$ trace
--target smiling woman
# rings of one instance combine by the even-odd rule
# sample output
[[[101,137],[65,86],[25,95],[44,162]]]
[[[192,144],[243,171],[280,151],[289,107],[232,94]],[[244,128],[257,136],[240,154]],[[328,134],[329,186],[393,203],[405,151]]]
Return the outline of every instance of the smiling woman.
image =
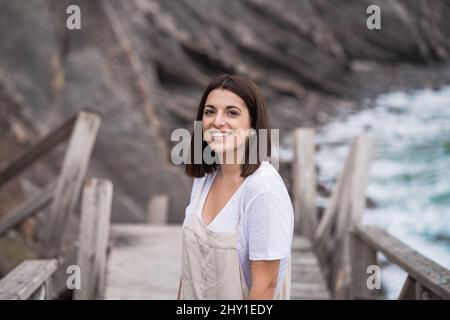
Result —
[[[182,268],[178,298],[183,299],[289,299],[290,291],[290,256],[293,232],[293,209],[287,190],[279,174],[270,163],[259,158],[259,151],[254,162],[249,160],[249,142],[252,132],[259,130],[270,130],[268,113],[265,101],[257,86],[250,80],[242,76],[234,75],[220,75],[212,80],[203,95],[198,109],[197,118],[202,124],[202,150],[209,148],[218,160],[212,164],[192,162],[186,165],[186,174],[194,178],[190,201],[186,211],[183,225]],[[265,142],[270,155],[270,134]],[[257,143],[255,148],[260,148],[261,144]],[[192,142],[191,151],[195,149]],[[192,159],[196,156],[191,152]]]

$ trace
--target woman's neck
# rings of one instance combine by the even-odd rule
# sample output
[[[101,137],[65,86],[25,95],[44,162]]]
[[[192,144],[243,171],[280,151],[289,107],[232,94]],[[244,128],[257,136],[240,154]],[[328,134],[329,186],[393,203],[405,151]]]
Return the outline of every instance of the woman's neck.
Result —
[[[232,179],[240,176],[241,172],[241,165],[239,164],[221,164],[220,167],[220,171],[219,173],[221,174],[222,178],[228,179]]]
[[[243,153],[245,149],[233,150],[233,156],[231,159],[229,153],[220,154],[219,156],[220,166],[220,170],[219,175],[226,180],[231,180],[240,177],[241,171],[241,161],[235,162],[239,157],[243,157],[244,153]]]

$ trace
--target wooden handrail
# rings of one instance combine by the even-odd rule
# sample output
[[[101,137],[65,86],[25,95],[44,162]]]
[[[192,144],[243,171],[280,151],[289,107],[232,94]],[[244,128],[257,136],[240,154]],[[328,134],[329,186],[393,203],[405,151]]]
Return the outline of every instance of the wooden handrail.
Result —
[[[56,271],[58,264],[56,260],[52,259],[53,260],[27,260],[23,262],[7,275],[7,276],[0,280],[0,300],[23,300],[36,298],[51,299],[51,276]],[[37,292],[41,297],[35,297]]]
[[[77,264],[83,272],[81,279],[81,288],[74,293],[74,299],[103,299],[106,264],[108,244],[113,187],[109,180],[90,178],[85,181],[84,186],[79,239],[79,246]],[[58,270],[58,263],[56,259],[46,260],[26,260],[5,276],[0,282],[0,300],[52,299],[52,287],[51,276],[57,272],[63,272],[64,270]],[[54,188],[54,182],[45,189],[45,193],[51,195]],[[64,260],[60,259],[59,264],[65,265]]]
[[[351,233],[355,241],[362,241],[370,249],[381,252],[386,256],[388,260],[404,269],[409,275],[403,291],[406,291],[413,281],[417,282],[420,291],[428,290],[436,296],[442,299],[450,299],[450,271],[431,260],[425,257],[379,227],[357,225]],[[356,256],[354,250],[351,251],[353,255],[352,260],[361,261],[361,253]],[[358,270],[352,270],[352,276],[355,277],[353,281],[358,278],[358,274],[353,274]]]
[[[78,116],[74,116],[59,127],[54,130],[47,135],[34,145],[20,153],[5,164],[0,170],[0,187],[19,174],[25,169],[54,148],[69,137],[71,133],[76,120]]]
[[[53,130],[35,144],[26,149],[4,164],[0,169],[0,187],[1,187],[39,159],[48,153],[61,143],[70,137],[75,124],[81,113],[89,113],[100,117],[102,113],[86,108],[70,118],[60,126]]]
[[[6,163],[0,170],[0,187],[5,184],[70,137],[61,174],[56,182],[50,184],[36,196],[35,195],[17,210],[0,221],[0,236],[4,235],[9,229],[15,227],[24,220],[49,205],[52,205],[51,216],[50,223],[58,219],[57,215],[64,217],[55,223],[59,224],[58,230],[65,227],[65,221],[68,213],[72,209],[80,191],[82,183],[92,149],[93,144],[96,138],[100,121],[100,115],[97,111],[83,110],[52,131],[34,145],[30,147]],[[58,252],[54,250],[49,258],[53,258]],[[62,192],[65,196],[62,200]],[[69,210],[66,210],[65,206],[68,206]],[[58,203],[52,204],[53,200]],[[58,214],[54,213],[58,210]]]
[[[15,227],[23,221],[37,212],[43,209],[49,205],[52,201],[55,188],[56,184],[53,182],[51,182],[40,192],[27,201],[20,207],[15,211],[9,214],[0,220],[0,238],[10,229]]]
[[[37,212],[50,205],[48,221],[44,226],[43,235],[38,247],[39,257],[50,258],[46,260],[29,260],[22,263],[0,282],[0,299],[22,299],[51,298],[51,275],[55,272],[61,273],[65,270],[57,270],[57,262],[54,258],[59,259],[69,217],[76,207],[97,135],[101,120],[99,113],[83,110],[47,135],[36,144],[15,157],[0,169],[0,186],[5,184],[65,140],[70,137],[65,154],[61,171],[56,181],[50,183],[41,191],[28,200],[18,209],[0,221],[0,236],[4,235],[7,231]],[[107,240],[103,236],[100,242],[94,246],[99,249],[105,247],[105,253]],[[98,271],[103,269],[104,262],[96,269],[95,282],[101,282],[103,278],[97,275]],[[89,262],[91,257],[85,254],[83,259]],[[90,213],[95,216],[97,212],[94,207]],[[106,211],[109,225],[109,206]],[[89,244],[84,244],[84,248],[89,248]],[[96,255],[103,261],[101,254]],[[97,226],[96,222],[91,226]]]
[[[43,227],[41,243],[39,245],[39,251],[41,256],[47,258],[57,258],[61,250],[69,217],[74,211],[79,199],[84,179],[100,125],[101,119],[98,114],[90,112],[82,111],[77,116],[66,151],[61,171],[57,181],[54,196],[54,200],[51,204],[49,215],[49,221]]]
[[[340,174],[333,188],[327,207],[317,224],[314,211],[315,201],[314,155],[312,133],[305,129],[298,129],[294,134],[294,157],[292,163],[294,203],[296,210],[295,220],[307,229],[302,232],[312,238],[312,244],[333,295],[334,299],[346,299],[350,297],[358,299],[372,299],[382,297],[378,280],[374,286],[371,282],[374,278],[367,274],[377,269],[377,251],[384,253],[387,258],[407,271],[409,275],[400,295],[399,299],[432,299],[437,298],[450,299],[450,271],[426,258],[379,228],[362,226],[360,222],[365,206],[365,191],[368,179],[370,162],[373,153],[374,141],[366,134],[359,135],[353,142]]]
[[[349,240],[348,235],[349,231],[353,225],[359,223],[365,207],[365,191],[367,183],[370,164],[373,151],[373,139],[364,133],[353,140],[349,153],[346,159],[342,170],[333,189],[329,203],[324,213],[319,222],[313,238],[313,245],[323,269],[329,285],[335,298],[340,299],[345,299],[349,297],[349,288],[350,276],[349,272],[350,258],[348,252]]]

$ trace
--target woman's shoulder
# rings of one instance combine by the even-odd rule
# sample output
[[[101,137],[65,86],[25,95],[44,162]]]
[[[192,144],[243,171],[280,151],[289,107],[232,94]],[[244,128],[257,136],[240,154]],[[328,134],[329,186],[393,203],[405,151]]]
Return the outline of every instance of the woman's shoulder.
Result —
[[[268,162],[263,162],[258,170],[248,177],[248,180],[243,197],[244,210],[248,216],[252,216],[260,218],[264,220],[264,215],[274,215],[278,216],[282,215],[286,217],[286,221],[291,221],[293,216],[293,211],[292,202],[283,180],[277,170]]]
[[[261,193],[283,194],[283,195],[287,194],[287,190],[283,181],[280,175],[276,169],[267,161],[263,161],[260,166],[253,174],[248,177],[249,180],[246,185],[246,195],[251,197]]]

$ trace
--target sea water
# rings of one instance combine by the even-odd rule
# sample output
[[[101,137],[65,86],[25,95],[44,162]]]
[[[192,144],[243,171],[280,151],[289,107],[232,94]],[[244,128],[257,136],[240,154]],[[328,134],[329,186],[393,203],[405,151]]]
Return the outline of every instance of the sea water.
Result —
[[[375,145],[366,195],[376,202],[376,208],[366,210],[363,217],[363,224],[373,224],[381,227],[423,255],[443,266],[450,269],[450,86],[437,90],[428,89],[409,92],[396,92],[378,96],[375,100],[367,103],[374,103],[374,107],[365,109],[348,117],[344,121],[331,123],[319,129],[317,133],[317,142],[321,145],[316,157],[320,168],[319,181],[331,187],[342,167],[350,148],[351,141],[361,132],[365,132],[374,139]],[[390,265],[381,269],[382,288],[386,291],[388,300],[397,298],[407,274],[397,266]],[[381,256],[380,261],[386,260]]]

